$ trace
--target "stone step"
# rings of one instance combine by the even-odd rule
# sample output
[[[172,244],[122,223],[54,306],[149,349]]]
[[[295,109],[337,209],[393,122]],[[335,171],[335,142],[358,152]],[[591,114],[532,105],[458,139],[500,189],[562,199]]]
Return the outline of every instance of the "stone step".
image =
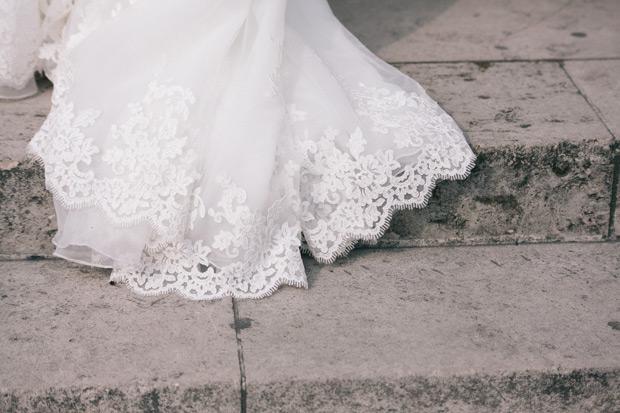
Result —
[[[599,241],[614,233],[610,223],[610,211],[616,202],[612,198],[614,137],[584,93],[584,89],[606,108],[620,96],[620,91],[607,88],[608,84],[616,84],[620,73],[612,70],[617,61],[611,62],[607,80],[587,74],[599,67],[598,61],[584,61],[565,66],[557,62],[500,62],[420,64],[401,65],[400,69],[418,80],[463,128],[479,158],[477,166],[468,180],[440,183],[427,209],[398,211],[391,227],[380,242],[379,246],[409,246],[559,241]],[[25,155],[24,147],[43,121],[48,110],[51,91],[48,86],[45,92],[33,98],[15,102],[0,102],[0,139],[3,149],[0,155],[0,258],[21,258],[32,256],[49,256],[52,252],[51,239],[56,229],[51,196],[45,191],[42,169],[35,161]],[[574,70],[579,89],[569,73]]]
[[[317,411],[516,412],[614,412],[620,403],[620,242],[422,248],[355,251],[330,266],[306,260],[310,289],[283,288],[264,300],[187,301],[173,295],[149,297],[136,296],[122,285],[108,285],[108,272],[56,260],[0,261],[0,389],[0,411],[158,411],[291,412]]]

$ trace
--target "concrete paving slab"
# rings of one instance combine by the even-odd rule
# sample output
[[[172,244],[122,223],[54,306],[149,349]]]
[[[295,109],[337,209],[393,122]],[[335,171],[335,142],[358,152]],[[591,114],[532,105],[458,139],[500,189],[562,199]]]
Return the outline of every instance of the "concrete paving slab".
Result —
[[[607,235],[612,169],[612,137],[558,63],[528,63],[446,64],[401,65],[400,69],[419,81],[461,125],[479,157],[478,166],[467,180],[441,183],[427,209],[397,212],[390,231],[380,242],[379,246],[407,246],[461,244],[482,244],[498,242],[566,240],[570,241],[601,240]],[[0,222],[0,258],[22,258],[34,255],[49,256],[52,252],[51,240],[56,230],[51,196],[45,191],[42,169],[34,160],[24,157],[24,149],[30,137],[24,132],[40,124],[42,118],[33,115],[20,117],[15,123],[15,142],[23,142],[11,152],[0,175],[0,197],[3,201]],[[48,93],[33,99],[33,108],[43,109]],[[26,109],[0,109],[7,119]],[[2,102],[0,107],[11,106],[13,102]]]
[[[373,0],[335,0],[331,2],[335,13],[352,32],[366,45],[384,59],[391,62],[421,62],[531,59],[620,58],[620,4],[615,0],[452,0],[430,1],[390,0],[378,2]]]
[[[578,143],[594,138],[606,146],[611,143],[612,137],[557,62],[533,62],[511,63],[498,63],[421,64],[399,65],[399,69],[419,82],[427,91],[459,124],[476,147],[483,149],[506,145],[521,145],[525,146],[552,145],[563,142]]]
[[[108,285],[109,271],[94,269],[57,260],[0,262],[0,361],[0,411],[101,411],[211,411],[240,412],[239,383],[240,379],[235,331],[230,325],[233,321],[232,304],[230,299],[213,302],[192,302],[174,295],[150,297],[137,296],[123,286]]]
[[[582,92],[588,99],[599,111],[604,120],[614,134],[616,139],[620,139],[620,60],[613,60],[611,61],[593,61],[567,62],[564,64],[565,68]]]
[[[306,262],[310,280],[309,290],[283,288],[265,301],[237,301],[248,391],[248,411],[419,411],[424,412],[611,411],[620,404],[620,243],[558,244],[358,251],[328,267]]]

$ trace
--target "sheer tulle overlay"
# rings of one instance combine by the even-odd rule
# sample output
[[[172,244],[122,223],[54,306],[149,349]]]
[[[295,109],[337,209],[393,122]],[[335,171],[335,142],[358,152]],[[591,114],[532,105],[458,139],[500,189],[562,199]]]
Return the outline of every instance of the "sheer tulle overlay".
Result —
[[[301,254],[304,250],[322,262],[330,262],[349,251],[358,240],[374,241],[382,235],[394,210],[425,205],[437,180],[464,178],[473,166],[474,155],[456,124],[415,82],[370,53],[334,17],[325,0],[91,0],[76,2],[59,43],[47,45],[47,60],[58,62],[53,74],[54,89],[52,112],[28,148],[45,164],[46,184],[54,194],[59,230],[54,239],[57,256],[85,264],[113,268],[111,280],[124,282],[140,294],[157,294],[175,291],[190,299],[213,299],[225,296],[256,299],[268,295],[283,284],[307,286]]]

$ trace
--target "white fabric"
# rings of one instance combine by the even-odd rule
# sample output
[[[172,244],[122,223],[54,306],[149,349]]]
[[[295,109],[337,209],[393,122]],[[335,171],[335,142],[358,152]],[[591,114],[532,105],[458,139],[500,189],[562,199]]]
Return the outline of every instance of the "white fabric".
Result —
[[[0,0],[0,99],[19,99],[31,96],[38,92],[34,76],[34,72],[45,70],[51,79],[56,65],[62,42],[62,35],[66,20],[73,6],[73,0]]]
[[[34,81],[34,72],[37,68],[38,60],[37,55],[41,40],[41,18],[38,0],[0,0],[0,98],[15,99],[26,97],[35,94],[37,90]]]
[[[45,164],[47,188],[54,193],[59,229],[54,241],[57,255],[76,262],[113,268],[111,280],[124,282],[140,294],[157,294],[175,291],[191,299],[213,299],[225,296],[259,298],[270,294],[281,284],[307,286],[300,250],[305,250],[322,262],[329,262],[350,250],[358,239],[373,241],[382,235],[394,210],[425,205],[437,180],[465,178],[474,164],[474,156],[457,125],[415,82],[368,52],[334,17],[325,0],[77,0],[67,24],[54,75],[53,106],[47,120],[28,148]]]

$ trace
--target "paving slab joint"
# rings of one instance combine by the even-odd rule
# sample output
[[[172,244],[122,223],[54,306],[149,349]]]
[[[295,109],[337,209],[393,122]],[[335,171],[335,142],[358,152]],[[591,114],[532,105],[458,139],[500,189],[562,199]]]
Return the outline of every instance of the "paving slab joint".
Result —
[[[241,330],[242,328],[239,315],[239,311],[237,301],[234,297],[232,300],[235,332],[237,344],[239,365],[240,371],[240,399],[241,413],[246,413],[247,409],[247,384],[243,348],[243,344],[241,336]]]
[[[610,204],[610,213],[608,229],[608,239],[615,239],[616,236],[615,231],[615,217],[617,206],[617,200],[618,186],[620,174],[620,154],[618,151],[616,142],[614,142],[614,146],[613,151],[614,154],[613,165],[614,166],[613,173]]]

